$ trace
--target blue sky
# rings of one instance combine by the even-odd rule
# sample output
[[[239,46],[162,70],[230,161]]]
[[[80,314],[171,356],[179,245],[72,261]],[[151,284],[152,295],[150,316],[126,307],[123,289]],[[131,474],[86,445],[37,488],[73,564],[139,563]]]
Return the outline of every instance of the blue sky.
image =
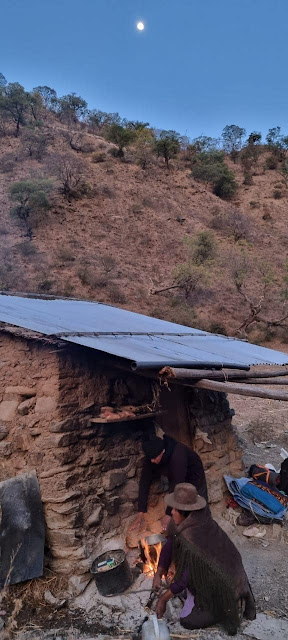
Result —
[[[218,136],[226,124],[237,124],[251,130],[266,132],[269,127],[280,125],[288,134],[288,87],[286,77],[288,45],[288,0],[1,0],[0,69],[9,81],[18,81],[28,89],[45,84],[55,88],[59,96],[74,91],[86,99],[90,108],[99,108],[105,111],[119,111],[123,117],[148,121],[156,127],[175,130],[193,137],[202,134]],[[137,19],[143,19],[146,25],[145,32],[136,31]]]

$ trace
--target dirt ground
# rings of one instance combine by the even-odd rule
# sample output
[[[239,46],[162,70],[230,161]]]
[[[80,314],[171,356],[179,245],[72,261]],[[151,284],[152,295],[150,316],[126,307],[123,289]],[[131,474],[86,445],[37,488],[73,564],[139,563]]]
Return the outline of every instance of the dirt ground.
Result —
[[[273,619],[288,619],[288,576],[287,565],[288,520],[282,525],[265,525],[266,535],[262,540],[247,538],[243,535],[243,528],[236,525],[233,511],[223,506],[216,509],[214,516],[231,537],[241,553],[246,570],[254,592],[258,613],[266,613]],[[233,421],[241,440],[244,451],[244,463],[247,470],[252,462],[264,463],[271,462],[277,469],[281,463],[280,451],[282,447],[288,448],[288,420],[286,402],[232,396],[228,399],[235,412]],[[137,614],[135,618],[135,627],[126,633],[119,629],[109,629],[109,620],[105,619],[103,628],[92,615],[81,611],[71,611],[67,608],[59,610],[38,603],[38,607],[27,602],[17,619],[18,627],[14,632],[18,640],[104,640],[121,639],[130,640],[137,627]],[[170,623],[170,631],[188,638],[202,640],[224,640],[228,636],[218,628],[188,633],[177,624]],[[257,636],[244,634],[247,623],[244,623],[240,634],[234,637],[238,640],[251,640]],[[272,640],[284,640],[284,634],[276,631]],[[138,612],[138,618],[145,615],[144,609]],[[4,627],[2,637],[6,640]]]

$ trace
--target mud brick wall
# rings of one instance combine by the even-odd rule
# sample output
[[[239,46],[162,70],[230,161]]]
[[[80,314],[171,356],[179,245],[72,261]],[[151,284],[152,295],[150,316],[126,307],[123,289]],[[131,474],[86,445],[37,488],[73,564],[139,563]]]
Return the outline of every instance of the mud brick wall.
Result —
[[[233,429],[232,422],[233,411],[230,407],[226,394],[199,390],[193,390],[188,397],[191,424],[194,425],[194,447],[201,457],[204,467],[207,481],[209,500],[212,504],[221,500],[227,488],[223,479],[223,474],[241,476],[243,468],[242,459],[243,453],[237,436]]]

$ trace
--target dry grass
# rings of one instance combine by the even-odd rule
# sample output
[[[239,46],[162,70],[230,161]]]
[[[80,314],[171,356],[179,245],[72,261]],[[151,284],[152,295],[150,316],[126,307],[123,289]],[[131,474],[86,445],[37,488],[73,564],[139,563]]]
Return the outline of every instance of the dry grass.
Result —
[[[161,162],[156,161],[151,171],[144,171],[133,163],[124,163],[107,155],[108,145],[103,139],[89,134],[89,141],[94,144],[96,154],[106,154],[106,162],[93,162],[92,156],[81,155],[81,161],[85,164],[91,189],[81,195],[81,199],[67,202],[56,188],[53,195],[51,211],[35,230],[35,236],[29,246],[20,229],[10,217],[7,190],[7,183],[41,174],[49,177],[49,163],[26,158],[16,163],[12,174],[0,174],[0,205],[2,218],[0,232],[5,240],[5,248],[16,259],[11,260],[11,269],[0,278],[7,289],[73,294],[77,290],[77,296],[98,298],[107,303],[125,305],[128,309],[148,314],[155,313],[155,301],[148,291],[168,285],[176,268],[187,260],[186,238],[209,228],[215,206],[219,208],[221,220],[227,219],[228,205],[212,194],[211,189],[192,180],[189,167],[181,161],[171,163],[173,171],[165,171]],[[240,164],[230,164],[240,187],[233,207],[245,213],[244,237],[247,243],[248,226],[256,232],[253,246],[240,247],[251,256],[272,263],[279,281],[287,249],[286,217],[287,197],[284,185],[281,199],[273,199],[273,191],[280,190],[280,177],[277,170],[265,170],[265,153],[260,159],[252,185],[243,185],[243,171]],[[209,327],[212,321],[233,334],[241,323],[243,310],[231,279],[231,261],[233,257],[234,235],[215,228],[221,259],[211,273],[209,293],[192,300],[189,309],[181,309],[181,305],[170,308],[175,294],[163,295],[157,303],[161,317],[180,322]],[[53,143],[48,155],[67,153],[67,140],[52,122]],[[11,157],[17,157],[19,141],[12,137],[0,143],[0,163],[9,142]],[[255,281],[254,290],[256,296],[258,285]],[[277,312],[273,302],[271,310]],[[219,302],[224,303],[218,312]],[[77,151],[70,151],[77,158]]]

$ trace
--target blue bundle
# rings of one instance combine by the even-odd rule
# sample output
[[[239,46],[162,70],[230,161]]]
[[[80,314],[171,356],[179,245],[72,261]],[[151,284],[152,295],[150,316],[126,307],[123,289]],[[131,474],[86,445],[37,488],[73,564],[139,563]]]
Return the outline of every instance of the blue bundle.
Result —
[[[253,485],[251,479],[247,478],[233,478],[229,476],[224,476],[224,479],[230,492],[238,504],[245,509],[249,510],[252,514],[269,521],[273,520],[282,521],[288,508],[282,505],[275,497],[263,490]]]

